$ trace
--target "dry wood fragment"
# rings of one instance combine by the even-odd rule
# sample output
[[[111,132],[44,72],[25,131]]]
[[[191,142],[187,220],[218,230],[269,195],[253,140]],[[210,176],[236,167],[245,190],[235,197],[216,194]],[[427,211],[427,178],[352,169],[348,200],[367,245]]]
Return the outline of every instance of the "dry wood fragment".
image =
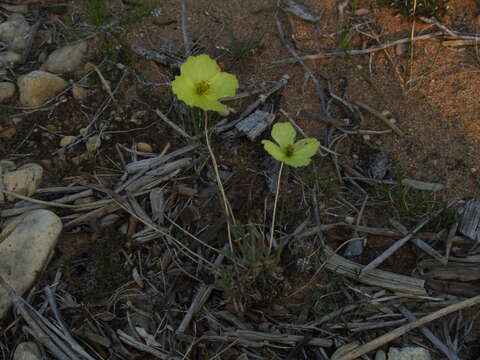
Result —
[[[238,330],[233,332],[229,331],[224,332],[224,335],[234,338],[238,338],[249,341],[262,342],[268,341],[273,342],[288,344],[294,345],[294,344],[303,340],[304,336],[285,334],[275,334],[256,331],[244,330]],[[309,346],[329,347],[333,344],[332,340],[329,340],[321,338],[312,338],[308,343]]]
[[[179,326],[176,331],[177,334],[181,334],[185,332],[191,321],[193,317],[202,307],[214,289],[213,285],[202,284],[202,285],[196,294],[188,310]],[[224,254],[218,254],[214,262],[215,265],[219,265],[223,262],[224,258]],[[228,249],[228,245],[224,246],[224,250]]]
[[[460,302],[446,307],[400,327],[367,343],[357,348],[348,354],[338,359],[339,360],[351,360],[356,359],[367,353],[376,349],[382,346],[414,329],[446,315],[475,305],[480,304],[480,295]]]
[[[441,263],[446,265],[448,261],[448,257],[442,255],[428,244],[419,238],[414,236],[411,240],[415,245],[433,257]],[[402,235],[407,235],[408,233],[408,229],[404,226],[398,222],[392,219],[390,219],[390,223],[398,230],[400,231]]]
[[[228,122],[228,118],[217,123],[213,128],[213,132],[220,133],[232,129],[238,123],[255,110],[261,105],[274,93],[280,89],[287,84],[291,76],[288,74],[284,74],[276,84],[272,87],[265,93],[259,95],[256,101],[255,101],[246,108],[238,118],[232,121]]]
[[[235,128],[239,131],[245,134],[249,140],[253,141],[267,128],[272,124],[275,118],[275,115],[269,112],[264,111],[260,110],[256,110],[256,111],[248,116],[240,122],[236,124]]]
[[[127,164],[126,170],[129,174],[133,174],[138,172],[142,175],[148,171],[157,167],[164,163],[165,163],[176,157],[180,156],[191,151],[192,151],[199,146],[196,144],[191,144],[167,154],[161,154],[154,158],[149,159],[145,159],[137,161]]]
[[[378,286],[396,292],[407,294],[424,296],[428,295],[424,286],[425,282],[424,280],[407,276],[395,274],[390,272],[374,269],[366,275],[359,278],[358,276],[364,267],[364,266],[344,258],[336,254],[329,246],[325,246],[322,259],[325,263],[325,267],[331,271],[366,284],[374,286]]]
[[[424,40],[434,39],[439,36],[443,35],[443,32],[434,32],[434,33],[400,39],[398,40],[387,42],[379,46],[365,49],[342,51],[336,51],[319,53],[311,55],[302,56],[298,59],[294,57],[275,61],[272,62],[272,64],[289,64],[298,62],[301,60],[305,61],[308,60],[315,60],[323,58],[339,56],[352,55],[357,55],[368,54],[374,52],[379,51],[401,44]]]
[[[39,204],[20,208],[13,208],[0,211],[0,217],[7,217],[19,215],[32,210],[37,209],[47,208],[49,206],[45,204]],[[64,197],[54,200],[54,204],[63,204],[75,201],[77,199],[93,195],[93,191],[91,189],[85,190],[80,192],[76,194],[68,195]]]
[[[425,326],[420,326],[419,328],[422,333],[441,351],[446,355],[449,360],[462,360],[454,352],[443,343]],[[411,313],[408,309],[403,306],[398,306],[399,311],[410,321],[416,321],[417,319],[414,314]]]
[[[442,190],[444,187],[444,185],[437,183],[425,182],[406,178],[401,181],[402,185],[410,187],[419,190],[436,192]]]
[[[480,232],[479,234],[480,226],[480,199],[475,198],[468,201],[467,202],[464,207],[464,212],[460,224],[459,228],[459,232],[469,238],[475,241],[479,241],[480,237]]]
[[[310,11],[304,6],[292,0],[281,1],[281,8],[285,11],[293,14],[299,17],[300,19],[311,22],[318,22],[321,18],[321,16],[317,15],[314,14]]]
[[[480,43],[480,38],[479,39],[475,39],[455,40],[450,40],[442,41],[441,44],[442,46],[447,47],[454,47],[467,46],[471,46],[473,45],[478,46]]]

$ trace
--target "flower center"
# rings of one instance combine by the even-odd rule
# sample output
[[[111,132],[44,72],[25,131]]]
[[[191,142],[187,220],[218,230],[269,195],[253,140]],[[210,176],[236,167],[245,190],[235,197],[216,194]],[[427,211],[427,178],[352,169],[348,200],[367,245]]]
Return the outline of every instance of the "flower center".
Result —
[[[293,144],[290,144],[284,147],[285,156],[288,157],[292,157],[294,152],[294,148]]]
[[[195,84],[195,91],[197,95],[201,96],[205,94],[209,90],[210,86],[209,82],[207,81],[201,81]]]

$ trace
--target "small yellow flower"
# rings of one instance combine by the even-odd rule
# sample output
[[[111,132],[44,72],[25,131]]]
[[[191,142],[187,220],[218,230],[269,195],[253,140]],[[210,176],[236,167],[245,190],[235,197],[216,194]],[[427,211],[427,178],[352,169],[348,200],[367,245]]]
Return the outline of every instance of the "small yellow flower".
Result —
[[[221,98],[235,95],[238,86],[238,81],[234,75],[222,71],[215,60],[211,59],[208,55],[203,54],[196,56],[190,56],[181,66],[180,70],[181,76],[176,76],[172,84],[172,89],[175,95],[189,106],[201,108],[206,111],[211,110],[220,112],[227,110],[227,107],[218,101]]]
[[[308,165],[310,163],[311,159],[316,153],[320,144],[318,140],[314,138],[306,138],[294,143],[296,132],[292,125],[288,123],[278,123],[273,126],[271,133],[272,138],[276,141],[276,144],[268,140],[263,140],[262,143],[265,149],[272,157],[293,167],[299,167]]]

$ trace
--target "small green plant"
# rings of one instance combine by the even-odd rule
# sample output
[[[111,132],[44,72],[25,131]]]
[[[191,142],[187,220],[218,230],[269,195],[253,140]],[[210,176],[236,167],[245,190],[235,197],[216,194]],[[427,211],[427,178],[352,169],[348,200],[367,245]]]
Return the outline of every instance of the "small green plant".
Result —
[[[402,220],[415,222],[437,210],[443,207],[443,202],[436,198],[435,192],[429,191],[425,191],[414,189],[404,185],[399,181],[397,185],[379,185],[376,187],[381,199],[386,202],[395,214],[396,217]],[[425,231],[438,231],[442,229],[447,228],[457,220],[457,216],[455,210],[447,209],[434,219],[431,220],[424,228]]]
[[[102,26],[106,21],[109,15],[109,10],[107,5],[106,0],[83,0],[83,4],[85,12],[88,22],[92,24],[93,26],[98,27]]]
[[[378,4],[382,7],[389,6],[397,9],[399,14],[403,16],[411,18],[418,17],[442,17],[446,15],[448,10],[447,4],[451,1],[449,0],[378,0]]]
[[[215,288],[223,292],[224,296],[227,300],[232,302],[238,311],[243,312],[247,306],[256,303],[267,303],[274,297],[276,292],[283,281],[282,268],[279,264],[282,251],[282,247],[274,254],[270,253],[267,239],[264,234],[260,231],[261,225],[253,224],[236,224],[233,228],[233,236],[235,240],[235,246],[237,250],[235,252],[228,250],[223,251],[224,255],[235,265],[225,265],[219,266],[219,274],[218,278],[215,282]]]
[[[228,49],[228,53],[227,57],[230,61],[230,66],[238,66],[241,71],[245,69],[247,63],[255,54],[256,49],[260,46],[262,40],[265,33],[261,29],[260,27],[255,27],[246,38],[242,39],[237,37],[233,31],[230,32],[229,38]]]

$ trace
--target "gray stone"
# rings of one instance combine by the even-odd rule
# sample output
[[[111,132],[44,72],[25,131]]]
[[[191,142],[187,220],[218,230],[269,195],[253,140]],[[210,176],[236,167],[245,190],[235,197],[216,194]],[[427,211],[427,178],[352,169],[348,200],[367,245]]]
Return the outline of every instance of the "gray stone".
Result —
[[[22,61],[22,56],[19,54],[15,52],[11,51],[4,51],[0,53],[0,69],[6,67],[13,67],[17,64],[21,63]]]
[[[386,360],[386,353],[382,350],[378,350],[375,355],[375,360]]]
[[[0,82],[0,103],[10,100],[14,95],[16,90],[16,88],[15,84],[8,82]]]
[[[33,163],[28,163],[13,171],[4,173],[0,175],[1,177],[0,185],[6,190],[28,196],[32,195],[36,190],[37,186],[41,183],[43,175],[43,169],[40,165]],[[19,200],[14,196],[10,195],[6,195],[6,199],[9,201],[14,201]]]
[[[24,214],[7,221],[0,235],[0,274],[5,280],[14,290],[17,295],[21,296],[32,286],[37,276],[45,267],[56,244],[62,229],[62,223],[59,217],[49,210],[39,209]],[[6,313],[12,304],[9,294],[5,287],[0,287],[0,320]]]
[[[431,360],[431,357],[429,351],[421,347],[405,347],[401,349],[397,348],[390,348],[388,354],[388,360]]]
[[[46,71],[59,74],[73,72],[80,66],[88,48],[86,40],[78,43],[71,45],[66,46],[56,50],[49,55],[45,63],[41,67],[40,69]]]
[[[29,46],[29,37],[30,27],[24,16],[19,14],[13,14],[8,17],[7,21],[3,22],[0,26],[0,40],[8,44],[8,48],[9,50],[21,52]]]
[[[68,82],[56,75],[42,71],[33,71],[25,75],[20,76],[17,81],[20,94],[20,104],[25,107],[38,107],[64,90],[69,86]]]
[[[16,348],[13,358],[13,360],[40,360],[42,359],[42,355],[40,350],[37,344],[33,342],[24,342],[19,344]]]

